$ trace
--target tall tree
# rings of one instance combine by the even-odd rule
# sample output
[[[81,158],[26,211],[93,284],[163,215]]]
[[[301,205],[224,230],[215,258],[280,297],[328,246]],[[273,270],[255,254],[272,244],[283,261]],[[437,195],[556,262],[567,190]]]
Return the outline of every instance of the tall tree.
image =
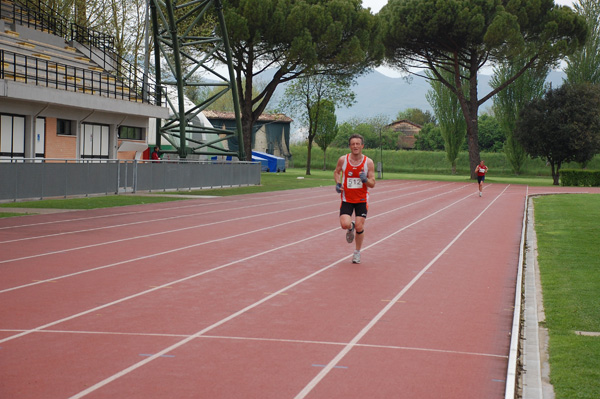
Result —
[[[452,169],[452,174],[456,174],[456,160],[466,136],[466,125],[457,96],[443,84],[439,81],[435,79],[430,80],[431,89],[426,96],[429,103],[432,107],[436,116],[439,121],[439,125],[444,142],[444,146],[446,153],[446,158],[450,162]],[[442,75],[448,79],[452,79],[451,72],[443,71]],[[431,79],[434,76],[428,70],[426,73]]]
[[[382,55],[382,45],[376,40],[379,25],[369,9],[363,9],[360,0],[224,0],[223,7],[231,46],[236,81],[240,103],[245,152],[251,155],[251,148],[253,125],[266,108],[279,84],[313,74],[338,75],[352,76],[362,73],[379,61]],[[269,75],[265,88],[256,96],[252,95],[256,77]],[[224,61],[225,54],[218,51],[217,56]]]
[[[317,126],[317,130],[313,141],[323,150],[323,170],[326,170],[326,154],[327,149],[336,136],[339,130],[337,123],[337,118],[335,114],[335,104],[331,101],[326,99],[320,101],[320,103],[315,105],[311,110],[313,114],[312,119],[316,119],[318,116]]]
[[[596,153],[600,152],[600,115],[598,111],[600,107],[600,86],[586,84],[584,85],[564,85],[556,89],[547,91],[543,98],[535,100],[522,110],[517,121],[515,132],[515,137],[532,157],[545,158],[551,165],[554,186],[559,184],[560,168],[566,162],[574,161],[583,163],[591,159]]]
[[[493,107],[494,113],[506,138],[504,149],[505,154],[515,174],[519,175],[527,157],[526,151],[514,137],[515,124],[521,110],[534,99],[542,97],[549,85],[544,82],[550,70],[546,65],[538,69],[530,68],[504,90],[500,91],[493,99]],[[525,65],[527,61],[526,57],[518,57],[512,61],[506,61],[494,67],[494,73],[490,83],[492,87],[499,87]]]
[[[436,78],[458,97],[467,128],[467,137],[472,178],[476,177],[473,169],[480,161],[478,137],[478,110],[482,104],[509,85],[528,68],[551,64],[569,54],[585,41],[587,30],[584,20],[567,7],[556,6],[552,0],[529,0],[517,1],[495,0],[390,0],[378,14],[385,24],[383,38],[386,49],[386,62],[392,66],[410,72],[417,68],[430,70]],[[501,85],[479,98],[477,74],[487,62],[500,62],[522,53],[525,46],[535,47],[536,51],[524,66]],[[443,71],[452,71],[454,79],[450,80],[441,75]],[[466,94],[461,87],[464,80],[469,81],[469,90]],[[461,68],[467,71],[461,75]]]
[[[321,106],[326,105],[324,100],[328,100],[335,107],[342,106],[349,107],[353,105],[355,101],[355,95],[351,88],[355,81],[348,77],[342,76],[314,74],[298,78],[289,85],[286,89],[281,104],[282,108],[289,111],[293,115],[299,115],[301,120],[308,130],[307,151],[308,149],[306,174],[310,176],[311,155],[313,142],[319,131],[319,124],[321,121]]]
[[[396,120],[402,120],[406,119],[416,124],[423,126],[428,123],[436,124],[436,120],[435,116],[430,113],[430,111],[424,111],[418,108],[409,108],[399,112],[396,117]]]
[[[597,0],[579,0],[579,3],[574,4],[575,11],[585,19],[590,32],[589,36],[583,48],[566,58],[567,67],[565,69],[566,81],[573,84],[584,83],[591,83],[600,84],[600,2]]]

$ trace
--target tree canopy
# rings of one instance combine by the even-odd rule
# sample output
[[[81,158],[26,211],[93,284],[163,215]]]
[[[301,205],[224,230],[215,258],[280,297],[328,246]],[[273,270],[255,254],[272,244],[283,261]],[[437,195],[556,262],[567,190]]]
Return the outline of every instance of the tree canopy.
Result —
[[[587,29],[584,19],[576,14],[569,7],[556,6],[552,0],[528,0],[516,1],[494,0],[390,0],[378,15],[383,21],[383,39],[386,61],[390,66],[412,72],[414,68],[427,69],[458,97],[467,126],[467,136],[470,162],[472,172],[479,161],[478,124],[478,109],[484,102],[509,85],[528,68],[554,63],[576,49],[585,41]],[[525,48],[536,48],[527,63],[508,80],[482,97],[478,95],[477,74],[487,62],[501,62],[523,53]],[[442,71],[453,71],[454,80],[449,80],[443,77]],[[466,94],[462,88],[467,81],[470,88]],[[467,73],[461,74],[462,67]]]
[[[583,48],[568,57],[566,61],[567,65],[565,72],[567,76],[567,82],[572,83],[591,83],[600,84],[600,2],[597,0],[579,0],[579,4],[574,3],[574,10],[586,20],[590,33]]]
[[[382,45],[377,41],[378,27],[375,18],[368,9],[363,9],[360,0],[223,0],[223,9],[229,36],[240,103],[245,150],[245,154],[250,154],[253,125],[266,108],[279,84],[312,74],[343,75],[355,75],[361,73],[380,61],[382,54]],[[271,72],[264,89],[257,95],[252,95],[255,78],[267,75],[267,71]],[[225,54],[218,51],[217,56],[225,61]]]
[[[321,75],[299,77],[286,88],[281,104],[282,108],[289,111],[294,115],[299,115],[302,122],[307,126],[308,130],[307,151],[308,149],[306,174],[310,175],[310,165],[313,141],[318,134],[323,133],[320,123],[327,122],[328,118],[322,117],[321,112],[328,113],[329,107],[333,107],[335,117],[335,108],[339,106],[351,107],[355,101],[355,95],[351,88],[355,83],[353,79],[341,76]],[[336,121],[332,123],[335,125]]]
[[[550,164],[552,169],[553,183],[558,186],[560,169],[563,163],[573,161],[584,163],[590,160],[595,154],[600,153],[600,86],[586,84],[584,85],[564,85],[556,89],[547,91],[543,98],[535,100],[521,111],[514,133],[515,137],[532,157],[545,158]]]
[[[323,170],[326,170],[326,159],[327,149],[337,134],[339,129],[337,123],[337,118],[335,114],[335,104],[329,100],[325,99],[316,104],[312,107],[311,112],[313,114],[312,119],[318,119],[316,126],[316,133],[314,137],[315,142],[323,151]]]
[[[460,104],[457,97],[444,85],[433,78],[430,82],[431,89],[426,96],[427,100],[434,110],[436,116],[439,120],[440,133],[442,138],[447,158],[451,165],[453,174],[456,174],[456,160],[466,135],[466,124],[460,108]],[[443,70],[442,75],[450,75],[453,73]],[[431,72],[427,71],[428,76],[431,76]],[[451,76],[447,77],[451,80]]]
[[[545,82],[550,68],[546,66],[539,69],[531,68],[526,71],[511,85],[493,97],[493,110],[506,139],[504,146],[504,152],[514,171],[518,175],[524,165],[527,155],[523,148],[514,137],[515,126],[520,110],[534,99],[542,97],[548,86]],[[509,62],[508,61],[496,66],[491,81],[492,87],[497,87],[514,75],[516,70],[520,70],[527,61],[527,57],[523,56]]]

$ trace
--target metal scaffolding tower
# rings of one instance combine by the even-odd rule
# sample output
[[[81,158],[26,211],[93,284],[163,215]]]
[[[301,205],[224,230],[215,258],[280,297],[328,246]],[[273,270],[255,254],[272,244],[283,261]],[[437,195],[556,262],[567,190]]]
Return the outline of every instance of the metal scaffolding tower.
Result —
[[[166,89],[167,95],[165,99],[171,111],[171,117],[167,120],[157,121],[157,146],[163,138],[174,147],[180,158],[186,158],[188,154],[236,156],[241,160],[245,159],[239,103],[231,54],[221,0],[193,0],[182,2],[175,0],[149,0],[154,42],[155,70],[157,83]],[[197,123],[199,114],[231,89],[236,121],[236,131],[215,128]],[[185,87],[200,87],[221,88],[214,91],[212,95],[200,104],[185,104]],[[228,78],[221,75],[212,66],[217,50],[225,54],[228,68]],[[212,79],[201,82],[195,81],[194,74],[199,71],[208,72]],[[228,149],[222,142],[237,138],[238,150],[234,151]],[[168,71],[161,71],[161,60],[168,66]]]

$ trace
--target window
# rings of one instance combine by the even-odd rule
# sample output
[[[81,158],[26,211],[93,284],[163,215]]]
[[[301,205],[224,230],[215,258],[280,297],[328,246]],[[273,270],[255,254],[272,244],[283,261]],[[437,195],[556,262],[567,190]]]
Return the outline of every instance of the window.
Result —
[[[119,138],[121,139],[138,140],[143,140],[143,132],[142,128],[139,127],[121,126],[119,128]]]
[[[57,134],[60,135],[68,135],[70,136],[75,134],[75,131],[76,130],[72,129],[72,121],[68,120],[61,119],[57,119]]]
[[[109,126],[85,123],[82,123],[82,134],[80,142],[80,156],[84,159],[109,159]]]
[[[25,154],[25,117],[14,115],[0,115],[0,158],[24,158]]]

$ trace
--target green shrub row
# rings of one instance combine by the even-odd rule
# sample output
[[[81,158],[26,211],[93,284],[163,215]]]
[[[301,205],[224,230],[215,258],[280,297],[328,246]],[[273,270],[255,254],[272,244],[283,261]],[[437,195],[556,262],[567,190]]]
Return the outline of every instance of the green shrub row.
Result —
[[[600,187],[600,170],[583,170],[565,169],[560,170],[560,182],[562,186],[570,186],[593,187]]]
[[[364,153],[376,163],[383,161],[383,172],[432,174],[451,175],[452,171],[451,165],[446,158],[446,152],[393,150],[365,149]],[[480,156],[490,170],[490,175],[501,176],[511,176],[515,175],[504,153],[487,153],[483,152]],[[524,176],[551,176],[551,168],[542,159],[527,159],[521,173]],[[289,147],[292,154],[292,168],[306,168],[307,160],[307,145],[293,145]],[[326,152],[326,159],[325,166],[326,170],[333,170],[339,156],[349,153],[349,149],[329,148]],[[457,159],[457,175],[470,175],[470,169],[468,152],[464,151],[460,153]],[[311,155],[311,169],[322,170],[324,162],[323,151],[318,147],[314,145]],[[591,169],[600,169],[600,155],[598,155],[586,166]],[[576,163],[569,163],[562,166],[572,169],[580,169],[580,165]]]

